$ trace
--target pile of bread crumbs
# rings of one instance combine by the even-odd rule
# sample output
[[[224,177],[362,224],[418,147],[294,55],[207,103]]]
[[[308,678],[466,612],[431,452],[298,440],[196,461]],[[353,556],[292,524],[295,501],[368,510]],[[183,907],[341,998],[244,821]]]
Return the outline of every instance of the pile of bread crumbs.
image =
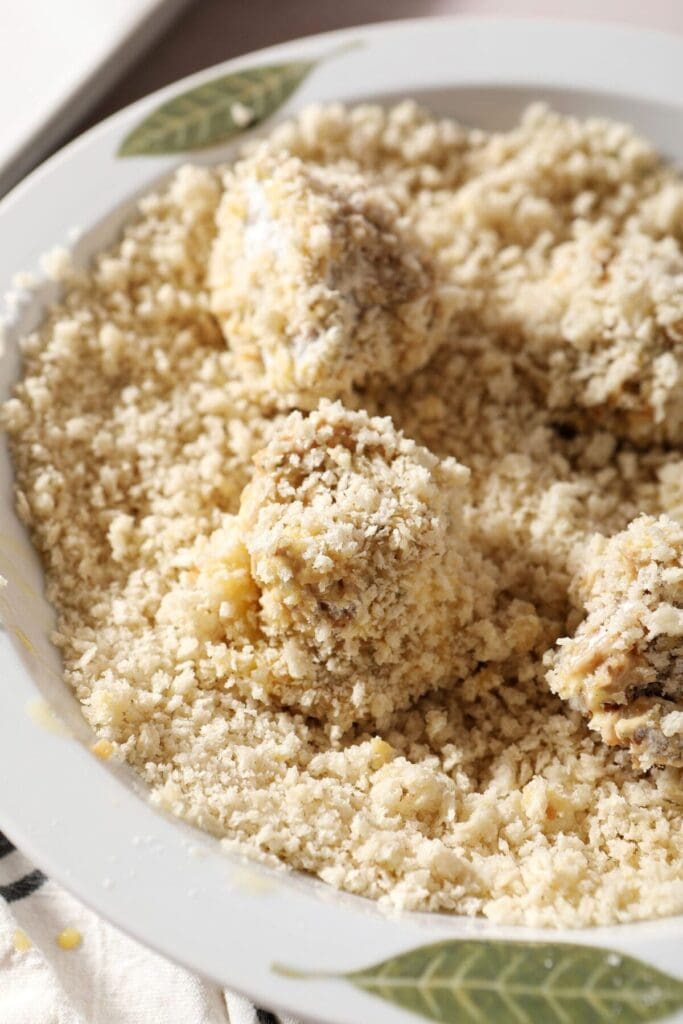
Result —
[[[337,887],[400,907],[485,915],[496,921],[556,926],[632,920],[683,911],[681,769],[633,766],[627,749],[609,745],[549,689],[544,661],[558,637],[573,634],[581,616],[569,593],[577,556],[592,534],[615,535],[641,513],[683,521],[683,180],[624,126],[597,119],[581,122],[536,106],[507,134],[467,130],[404,102],[388,112],[375,106],[310,108],[251,148],[236,172],[182,167],[165,189],[140,200],[138,217],[87,273],[71,272],[62,302],[23,344],[24,376],[2,413],[16,462],[18,506],[43,557],[67,677],[92,725],[149,783],[153,801],[253,855],[313,873]],[[271,565],[314,568],[313,587],[327,587],[323,479],[361,490],[370,510],[387,506],[405,527],[406,563],[424,565],[426,588],[396,595],[382,577],[390,538],[371,534],[379,594],[398,622],[451,577],[437,572],[444,537],[453,537],[457,583],[450,597],[463,611],[457,679],[417,680],[413,704],[390,698],[371,714],[373,679],[343,699],[359,713],[325,716],[327,695],[349,652],[368,652],[343,632],[347,606],[324,601],[324,630],[305,616],[277,617],[290,593]],[[284,651],[289,681],[307,677],[306,653],[339,643],[327,675],[310,680],[315,697],[270,692],[258,651]],[[319,546],[308,563],[279,542],[289,505],[311,492]],[[305,426],[320,399],[342,399],[312,414],[342,425],[352,464],[326,465],[326,436]],[[260,597],[248,568],[260,557],[258,586],[272,587],[269,642],[262,649],[248,629]],[[399,458],[415,490],[431,534],[411,529],[403,491],[384,471]],[[449,631],[419,620],[431,651],[451,649]],[[459,487],[457,509],[430,487],[449,472]],[[355,238],[367,273],[380,268],[370,287],[344,255]],[[289,479],[306,435],[313,477]],[[260,267],[278,268],[284,252],[300,269],[275,283]],[[382,436],[379,462],[366,459],[367,430]],[[264,318],[274,290],[292,315]],[[359,563],[353,533],[344,564],[351,579]],[[313,309],[323,328],[314,339],[306,333]],[[368,341],[357,361],[352,342],[358,332]],[[467,551],[477,551],[478,572],[465,570]],[[400,693],[389,659],[387,693]],[[304,235],[318,271],[299,253]],[[364,314],[367,301],[383,311],[375,321]],[[409,283],[391,302],[395,280]]]

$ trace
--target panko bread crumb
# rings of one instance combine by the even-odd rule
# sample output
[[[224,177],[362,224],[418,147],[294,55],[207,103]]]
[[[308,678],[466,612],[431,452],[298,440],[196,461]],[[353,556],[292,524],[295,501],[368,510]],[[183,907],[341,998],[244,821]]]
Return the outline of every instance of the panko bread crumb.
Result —
[[[590,717],[590,724],[608,744],[628,746],[635,764],[647,769],[656,764],[683,766],[683,527],[667,517],[640,516],[624,531],[611,538],[596,537],[582,559],[583,564],[571,588],[587,614],[572,638],[562,638],[547,680],[553,690]]]
[[[261,599],[238,518],[243,491],[256,472],[252,458],[278,436],[291,403],[241,359],[254,323],[230,323],[231,305],[217,318],[216,256],[229,202],[220,172],[183,167],[160,192],[146,196],[119,241],[73,281],[39,330],[23,341],[24,375],[3,411],[16,465],[18,504],[43,559],[67,678],[98,734],[148,782],[154,802],[223,838],[225,845],[317,875],[329,884],[397,907],[485,915],[496,922],[573,926],[632,920],[683,912],[681,773],[675,766],[634,767],[628,749],[605,744],[583,715],[550,691],[543,659],[559,637],[575,634],[581,616],[569,595],[577,554],[593,534],[617,535],[641,514],[683,519],[677,420],[679,354],[676,279],[680,256],[683,183],[630,129],[599,119],[581,121],[535,107],[509,132],[469,130],[405,102],[388,111],[377,106],[310,108],[246,149],[240,188],[265,160],[306,182],[285,200],[299,225],[318,182],[315,238],[332,219],[343,253],[324,265],[346,276],[347,197],[331,181],[359,179],[391,216],[370,230],[370,271],[391,234],[397,255],[419,252],[418,278],[429,290],[429,265],[449,292],[449,327],[436,352],[424,338],[402,366],[369,351],[375,371],[343,397],[345,405],[391,419],[395,429],[442,461],[451,458],[470,469],[469,493],[459,498],[460,536],[496,570],[495,591],[470,622],[482,660],[461,679],[393,712],[381,727],[358,722],[344,732],[243,688],[268,666],[258,657]],[[317,407],[330,381],[323,361],[303,411]],[[264,496],[255,507],[283,523],[291,507]],[[402,346],[392,303],[379,334]],[[264,337],[261,355],[290,345],[275,333]],[[185,601],[203,571],[201,608]],[[349,371],[343,348],[357,336],[348,334],[332,361]],[[238,643],[230,639],[229,621],[246,623]],[[306,310],[309,280],[302,271],[300,296]]]

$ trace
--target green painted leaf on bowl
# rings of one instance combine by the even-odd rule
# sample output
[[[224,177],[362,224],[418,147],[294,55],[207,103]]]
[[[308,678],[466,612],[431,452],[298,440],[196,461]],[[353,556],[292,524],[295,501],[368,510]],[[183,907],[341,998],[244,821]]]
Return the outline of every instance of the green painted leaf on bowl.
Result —
[[[683,983],[643,962],[606,949],[575,944],[465,940],[443,942],[417,948],[372,966],[342,975],[322,975],[273,966],[278,973],[293,977],[341,977],[358,988],[427,1019],[448,1024],[632,1024],[661,1020],[683,1007]]]
[[[283,105],[315,66],[313,60],[250,68],[212,80],[168,100],[144,119],[125,139],[118,152],[118,156],[158,155],[203,149],[226,141],[261,122]]]

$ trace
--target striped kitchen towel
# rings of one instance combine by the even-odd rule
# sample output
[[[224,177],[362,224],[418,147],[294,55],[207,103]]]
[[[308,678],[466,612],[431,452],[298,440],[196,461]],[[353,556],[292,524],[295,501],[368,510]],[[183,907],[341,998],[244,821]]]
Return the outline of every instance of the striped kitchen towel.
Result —
[[[286,1017],[277,1017],[242,998],[224,991],[153,953],[99,918],[36,868],[0,832],[0,1023],[5,1024],[192,1024],[295,1024]]]

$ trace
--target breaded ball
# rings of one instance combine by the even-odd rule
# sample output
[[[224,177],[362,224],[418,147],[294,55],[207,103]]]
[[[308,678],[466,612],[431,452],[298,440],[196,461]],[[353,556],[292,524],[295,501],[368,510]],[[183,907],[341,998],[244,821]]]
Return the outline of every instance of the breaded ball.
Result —
[[[275,156],[262,152],[238,164],[225,177],[225,193],[217,215],[217,234],[211,255],[208,276],[212,307],[243,376],[305,408],[313,408],[321,397],[340,397],[373,379],[398,380],[425,364],[444,338],[454,289],[437,283],[432,263],[400,220],[395,206],[363,177],[312,165],[285,154]]]
[[[558,246],[544,275],[538,281],[521,284],[515,302],[525,311],[526,349],[550,407],[594,422],[610,432],[641,445],[663,442],[683,443],[683,251],[676,239],[631,231],[615,239],[612,225],[599,223],[579,230],[577,236]]]
[[[464,678],[476,665],[484,641],[475,628],[476,613],[492,603],[494,583],[481,558],[470,551],[460,511],[467,498],[469,471],[451,458],[441,460],[396,430],[391,420],[348,410],[339,403],[325,402],[308,416],[293,411],[257,456],[254,477],[243,493],[239,514],[225,516],[223,526],[179,560],[185,566],[180,585],[166,594],[158,617],[169,623],[190,611],[202,641],[225,645],[226,682],[247,697],[297,710],[343,730],[359,721],[376,727],[387,723],[392,712],[410,705],[424,693]]]
[[[573,596],[587,614],[572,637],[560,640],[548,678],[551,689],[589,717],[591,727],[598,731],[607,744],[629,747],[634,765],[644,770],[654,765],[683,765],[683,527],[667,517],[641,516],[613,538],[595,537],[587,553],[585,565],[573,582]]]
[[[408,706],[420,695],[463,675],[470,660],[458,632],[472,619],[476,584],[463,554],[466,544],[461,514],[470,472],[450,458],[441,460],[397,431],[390,420],[347,410],[339,403],[325,403],[309,416],[293,413],[257,458],[255,477],[244,493],[239,516],[251,562],[251,574],[261,592],[261,627],[270,645],[281,653],[273,665],[274,687],[281,702],[342,725],[366,718],[381,722],[395,709]]]

